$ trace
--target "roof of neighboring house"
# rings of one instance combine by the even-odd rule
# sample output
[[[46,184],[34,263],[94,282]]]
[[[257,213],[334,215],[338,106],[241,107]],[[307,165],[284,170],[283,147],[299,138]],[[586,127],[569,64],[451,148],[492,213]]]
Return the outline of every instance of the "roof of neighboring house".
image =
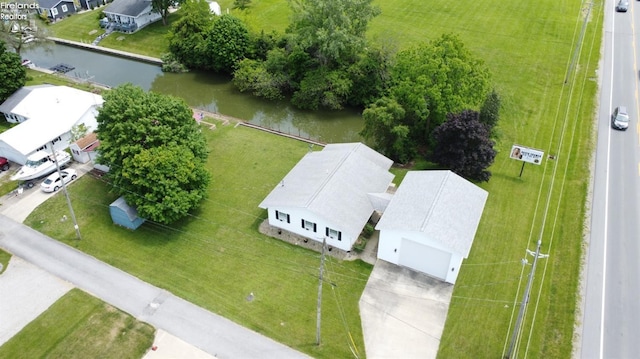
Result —
[[[37,0],[39,7],[49,9],[56,7],[59,3],[64,2],[73,3],[73,0]]]
[[[407,173],[377,225],[375,229],[384,230],[417,231],[423,233],[429,238],[437,241],[466,258],[469,254],[488,194],[486,191],[452,172],[446,171],[411,171]]]
[[[78,147],[83,151],[85,151],[88,149],[92,149],[96,147],[100,144],[97,138],[97,134],[94,132],[92,132],[79,139],[75,142]]]
[[[26,86],[19,89],[15,92],[0,105],[0,112],[8,114],[11,113],[14,108],[21,102],[35,89],[47,87],[52,87],[55,85],[45,84],[44,85]]]
[[[13,108],[11,112],[28,118],[28,120],[0,134],[0,140],[11,146],[22,154],[26,155],[55,138],[69,131],[89,109],[102,105],[103,101],[102,96],[65,86],[52,86],[33,89]]]
[[[361,143],[345,143],[343,144],[329,144],[321,151],[307,153],[259,205],[260,208],[281,207],[305,208],[336,226],[336,230],[340,230],[356,238],[373,212],[374,209],[367,193],[381,193],[385,192],[394,176],[388,170],[394,162]]]
[[[150,0],[115,0],[103,11],[106,13],[136,17],[140,15],[147,10],[148,7],[152,5]]]

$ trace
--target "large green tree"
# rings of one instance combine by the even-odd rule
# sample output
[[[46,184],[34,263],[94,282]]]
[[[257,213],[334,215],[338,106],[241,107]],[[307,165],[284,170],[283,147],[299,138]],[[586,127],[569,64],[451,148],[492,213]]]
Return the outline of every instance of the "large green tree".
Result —
[[[406,163],[412,160],[415,155],[415,149],[409,138],[410,128],[402,122],[405,116],[405,111],[394,99],[387,97],[383,97],[368,107],[363,113],[363,117],[365,124],[361,134],[378,151],[397,162]]]
[[[189,211],[196,207],[205,196],[210,177],[204,167],[208,152],[205,139],[192,115],[192,111],[182,99],[146,91],[127,83],[103,94],[105,101],[98,115],[98,137],[100,141],[100,155],[98,161],[110,168],[107,175],[117,193],[124,196],[127,202],[137,207],[141,216],[162,223],[171,223],[187,215]]]
[[[352,63],[365,47],[366,41],[365,35],[369,21],[380,13],[380,9],[372,5],[372,0],[292,0],[290,4],[293,12],[292,21],[287,31],[295,36],[298,44],[306,51],[318,60],[321,66],[345,63]]]
[[[5,101],[12,94],[26,83],[26,68],[20,63],[22,62],[20,56],[14,53],[7,51],[4,42],[0,41],[0,103]]]
[[[151,0],[152,9],[160,14],[162,19],[163,25],[167,26],[167,21],[169,13],[169,8],[181,4],[183,0]]]
[[[206,62],[204,41],[212,25],[213,17],[210,11],[208,3],[204,0],[186,0],[181,7],[182,17],[173,23],[169,32],[169,50],[179,62],[190,68],[205,68]]]
[[[458,113],[465,109],[472,108],[480,108],[490,88],[490,73],[484,62],[473,56],[457,36],[450,34],[445,34],[431,42],[418,45],[400,52],[396,56],[395,63],[391,70],[391,82],[390,93],[405,109],[410,124],[414,140],[421,142],[429,142],[430,132],[446,120],[447,113]]]
[[[249,51],[250,47],[250,39],[248,30],[245,25],[240,19],[228,14],[220,16],[216,16],[203,44],[204,48],[203,51],[207,61],[206,68],[218,72],[222,72],[231,74],[238,67],[238,62],[244,58]]]

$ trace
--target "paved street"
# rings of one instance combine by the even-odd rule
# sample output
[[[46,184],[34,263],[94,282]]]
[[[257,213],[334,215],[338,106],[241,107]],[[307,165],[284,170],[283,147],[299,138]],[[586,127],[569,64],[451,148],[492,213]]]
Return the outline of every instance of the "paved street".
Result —
[[[303,354],[177,297],[168,292],[144,282],[122,271],[48,237],[5,216],[0,214],[0,247],[14,254],[114,306],[205,351],[219,358],[305,358]]]

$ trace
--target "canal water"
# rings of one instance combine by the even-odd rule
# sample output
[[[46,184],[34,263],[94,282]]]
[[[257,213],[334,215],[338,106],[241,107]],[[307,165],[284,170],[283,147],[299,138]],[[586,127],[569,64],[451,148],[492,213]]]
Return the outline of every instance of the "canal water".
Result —
[[[353,110],[331,111],[302,111],[294,108],[285,101],[276,102],[263,100],[247,94],[240,93],[233,85],[230,78],[203,72],[192,72],[181,74],[163,73],[158,66],[57,44],[38,45],[21,50],[22,58],[29,59],[38,67],[49,68],[59,64],[66,64],[76,68],[66,74],[71,77],[77,77],[112,87],[129,82],[148,90],[160,93],[173,95],[183,98],[190,106],[242,119],[255,124],[283,132],[328,143],[362,141],[358,133],[363,127],[363,121],[358,111]]]

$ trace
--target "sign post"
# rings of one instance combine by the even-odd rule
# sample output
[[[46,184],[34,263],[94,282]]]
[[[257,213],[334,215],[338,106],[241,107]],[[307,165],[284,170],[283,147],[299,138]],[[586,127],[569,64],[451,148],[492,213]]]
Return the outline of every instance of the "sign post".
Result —
[[[544,151],[523,146],[515,144],[511,148],[510,158],[513,159],[518,160],[523,162],[519,176],[521,177],[524,169],[525,163],[532,163],[537,165],[541,165],[542,160],[544,156]]]

